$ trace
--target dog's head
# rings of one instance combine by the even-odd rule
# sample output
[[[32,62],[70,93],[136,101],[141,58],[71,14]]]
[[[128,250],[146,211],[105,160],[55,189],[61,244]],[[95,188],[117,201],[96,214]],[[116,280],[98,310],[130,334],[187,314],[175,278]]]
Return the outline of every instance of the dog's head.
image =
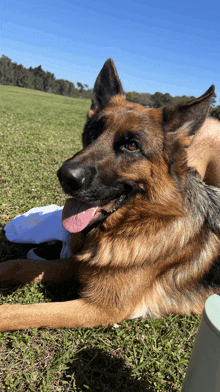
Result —
[[[100,221],[137,197],[147,200],[152,204],[167,201],[167,212],[169,209],[169,201],[178,196],[178,192],[183,185],[187,170],[186,155],[186,149],[191,143],[193,137],[205,120],[208,112],[211,97],[214,91],[214,85],[202,96],[190,102],[167,108],[151,109],[138,104],[128,102],[123,94],[122,86],[112,59],[108,59],[105,63],[96,80],[93,93],[92,105],[88,113],[83,135],[83,149],[65,162],[58,171],[58,177],[65,193],[72,197],[65,203],[63,224],[65,228],[71,232],[81,231],[87,226]]]

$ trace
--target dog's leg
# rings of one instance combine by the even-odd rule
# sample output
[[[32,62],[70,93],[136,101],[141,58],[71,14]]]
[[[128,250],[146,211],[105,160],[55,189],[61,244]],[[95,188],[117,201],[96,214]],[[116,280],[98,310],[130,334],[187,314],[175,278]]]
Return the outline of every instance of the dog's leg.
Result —
[[[77,262],[73,258],[69,259],[65,259],[53,261],[49,260],[42,261],[36,260],[12,260],[0,263],[0,284],[8,284],[19,283],[23,284],[33,282],[37,282],[42,281],[43,283],[52,281],[57,282],[61,281],[71,276],[77,272]]]
[[[92,327],[100,325],[112,325],[116,322],[122,321],[126,316],[113,311],[107,310],[90,302],[83,299],[76,300],[59,303],[42,303],[26,305],[4,305],[0,306],[0,331],[5,331],[23,329],[45,327],[56,329],[54,328]]]

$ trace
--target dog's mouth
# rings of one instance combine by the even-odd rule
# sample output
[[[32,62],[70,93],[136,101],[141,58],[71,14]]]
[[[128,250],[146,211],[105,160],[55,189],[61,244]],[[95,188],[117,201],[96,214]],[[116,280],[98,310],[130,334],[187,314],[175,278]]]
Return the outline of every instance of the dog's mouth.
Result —
[[[82,202],[80,202],[72,198],[67,199],[63,209],[62,218],[62,223],[64,228],[68,231],[72,233],[76,233],[81,231],[85,229],[86,227],[91,225],[101,218],[104,218],[118,209],[123,205],[128,197],[127,195],[122,195],[118,198],[113,200],[102,206],[96,206],[94,207]]]

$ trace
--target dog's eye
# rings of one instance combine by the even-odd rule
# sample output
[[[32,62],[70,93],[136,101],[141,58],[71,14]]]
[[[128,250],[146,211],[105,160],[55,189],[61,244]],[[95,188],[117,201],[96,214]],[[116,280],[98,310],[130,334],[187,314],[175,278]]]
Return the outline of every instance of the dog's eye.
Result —
[[[130,151],[134,151],[138,150],[138,146],[136,142],[135,141],[132,141],[128,142],[125,146],[126,149]]]

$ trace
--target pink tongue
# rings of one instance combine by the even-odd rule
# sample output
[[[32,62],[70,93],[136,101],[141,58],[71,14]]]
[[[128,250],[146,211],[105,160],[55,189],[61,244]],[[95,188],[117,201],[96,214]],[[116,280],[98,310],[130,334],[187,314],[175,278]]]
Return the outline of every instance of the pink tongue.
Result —
[[[100,212],[96,211],[100,208],[98,207],[88,208],[87,204],[79,203],[71,198],[66,200],[66,202],[63,209],[62,218],[62,222],[64,229],[72,233],[74,233],[82,231],[93,219],[97,218],[100,214]]]

